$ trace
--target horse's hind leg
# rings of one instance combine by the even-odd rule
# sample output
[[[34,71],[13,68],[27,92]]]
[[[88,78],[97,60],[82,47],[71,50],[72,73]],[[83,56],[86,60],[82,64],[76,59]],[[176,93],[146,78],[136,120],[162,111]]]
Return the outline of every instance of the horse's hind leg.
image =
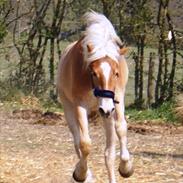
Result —
[[[130,155],[127,148],[127,125],[124,114],[124,109],[123,96],[122,99],[121,103],[116,105],[116,129],[117,135],[119,139],[120,143],[120,162],[119,171],[121,175],[122,176],[126,178],[132,175],[133,173],[133,169],[132,162],[130,158]]]

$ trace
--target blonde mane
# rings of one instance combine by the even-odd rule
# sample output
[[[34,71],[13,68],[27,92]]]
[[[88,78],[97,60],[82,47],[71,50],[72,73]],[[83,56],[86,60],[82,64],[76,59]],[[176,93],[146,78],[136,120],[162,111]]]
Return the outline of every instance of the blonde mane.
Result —
[[[84,16],[84,20],[86,24],[87,25],[86,30],[84,33],[84,38],[82,42],[84,57],[84,58],[88,65],[93,61],[101,58],[107,56],[118,62],[120,54],[119,53],[119,45],[123,45],[120,39],[117,35],[111,23],[104,15],[91,11],[92,12],[87,12]],[[94,50],[93,48],[92,52],[88,52],[87,46],[89,44],[93,45]]]

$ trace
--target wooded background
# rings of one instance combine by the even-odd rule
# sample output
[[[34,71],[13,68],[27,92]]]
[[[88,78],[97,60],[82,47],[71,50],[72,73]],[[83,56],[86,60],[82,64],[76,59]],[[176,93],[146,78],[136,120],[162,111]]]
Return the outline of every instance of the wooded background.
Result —
[[[2,100],[6,99],[8,95],[15,95],[18,90],[27,95],[31,94],[36,96],[40,96],[46,93],[52,100],[56,101],[55,79],[57,66],[60,57],[65,46],[71,42],[77,40],[81,35],[84,28],[82,21],[82,15],[91,9],[104,14],[108,17],[113,24],[118,34],[130,50],[127,56],[127,60],[131,60],[130,73],[130,77],[133,81],[130,88],[134,101],[132,102],[134,106],[139,108],[152,107],[156,107],[167,101],[171,100],[174,95],[183,91],[183,16],[183,1],[179,0],[172,1],[166,0],[98,0],[27,0],[0,0],[0,53],[1,57],[0,98]]]

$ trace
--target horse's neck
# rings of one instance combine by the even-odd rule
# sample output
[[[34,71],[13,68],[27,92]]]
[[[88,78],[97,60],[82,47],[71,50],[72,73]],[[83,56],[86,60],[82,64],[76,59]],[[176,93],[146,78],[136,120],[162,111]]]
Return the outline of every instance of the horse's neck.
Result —
[[[71,64],[73,64],[73,68],[77,73],[78,74],[86,74],[87,70],[86,71],[85,63],[82,51],[82,47],[81,43],[82,39],[81,39],[74,45],[73,46],[71,49],[72,49],[71,53],[72,51],[71,55],[73,63]]]
[[[89,72],[88,74],[88,70],[86,67],[82,51],[81,40],[79,40],[71,49],[70,55],[72,62],[72,74],[73,86],[74,94],[76,95],[85,96],[90,89],[91,91],[91,80]]]

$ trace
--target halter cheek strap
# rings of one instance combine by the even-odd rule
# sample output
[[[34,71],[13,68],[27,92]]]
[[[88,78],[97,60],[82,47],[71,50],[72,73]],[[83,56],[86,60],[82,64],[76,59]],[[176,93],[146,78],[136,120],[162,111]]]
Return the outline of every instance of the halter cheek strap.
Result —
[[[98,88],[94,88],[93,92],[95,97],[99,97],[110,98],[112,99],[114,103],[118,104],[119,102],[114,99],[115,94],[114,93],[113,91],[107,90],[102,90]]]

